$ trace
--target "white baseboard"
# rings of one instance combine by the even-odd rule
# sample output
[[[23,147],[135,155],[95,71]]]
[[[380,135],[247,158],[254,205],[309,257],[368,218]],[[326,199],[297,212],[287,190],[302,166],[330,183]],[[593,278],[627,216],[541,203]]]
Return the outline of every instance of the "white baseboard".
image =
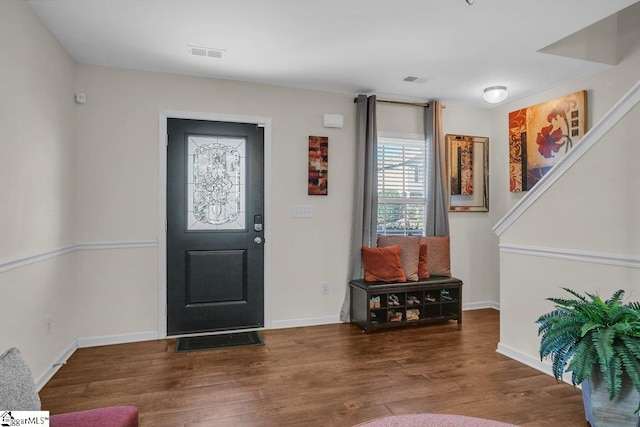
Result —
[[[97,346],[146,341],[159,339],[158,331],[148,331],[146,332],[141,332],[117,335],[79,338],[76,340],[78,348],[93,347]]]
[[[44,372],[39,375],[35,381],[35,384],[38,391],[40,391],[48,382],[75,351],[78,347],[76,341],[73,341],[60,355],[51,365],[51,367]]]
[[[279,329],[299,327],[333,324],[342,323],[350,323],[341,321],[338,315],[335,316],[327,316],[312,318],[290,319],[291,320],[272,321],[270,329]],[[490,302],[463,303],[462,307],[462,311],[484,309],[488,308],[500,310],[500,306],[497,302]]]
[[[494,309],[499,311],[500,309],[500,304],[496,302],[488,301],[484,302],[464,303],[462,305],[462,309],[463,311],[483,309],[489,308]]]
[[[548,375],[553,376],[551,364],[548,362],[539,360],[539,358],[533,357],[514,348],[505,344],[499,343],[496,351],[501,354],[535,369]],[[564,383],[572,384],[571,374],[565,373],[562,379]],[[578,384],[576,388],[581,388]]]
[[[95,346],[106,345],[145,341],[159,339],[158,331],[143,332],[127,334],[96,337],[79,338],[73,341],[51,365],[51,367],[43,372],[34,380],[38,391],[42,389],[61,367],[78,348],[93,347]]]
[[[329,316],[310,318],[293,319],[289,320],[276,321],[272,321],[270,329],[278,329],[320,325],[333,324],[341,323],[338,314],[334,316]]]

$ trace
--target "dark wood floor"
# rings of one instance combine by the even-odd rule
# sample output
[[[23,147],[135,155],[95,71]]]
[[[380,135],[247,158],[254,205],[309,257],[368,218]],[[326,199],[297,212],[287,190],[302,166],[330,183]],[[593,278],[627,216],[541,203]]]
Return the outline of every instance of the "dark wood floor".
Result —
[[[112,405],[135,405],[139,408],[141,426],[291,426],[348,426],[387,415],[414,413],[450,413],[491,419],[526,426],[589,426],[584,420],[580,391],[549,376],[496,353],[499,336],[499,312],[488,309],[464,312],[462,325],[452,322],[444,324],[380,331],[365,335],[354,325],[345,324],[261,331],[265,346],[175,354],[173,339],[78,349],[40,393],[43,409],[50,410],[52,414]]]

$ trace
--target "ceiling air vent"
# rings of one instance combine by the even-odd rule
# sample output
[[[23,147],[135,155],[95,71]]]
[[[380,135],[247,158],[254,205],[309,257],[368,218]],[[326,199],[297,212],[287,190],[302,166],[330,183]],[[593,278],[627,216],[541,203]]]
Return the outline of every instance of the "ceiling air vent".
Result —
[[[222,58],[224,50],[220,49],[207,48],[201,47],[189,46],[190,52],[192,55],[213,58]]]
[[[422,78],[414,76],[408,76],[403,79],[404,83],[405,82],[420,84],[423,84],[427,82],[428,81],[426,78]]]
[[[198,48],[191,48],[190,51],[192,55],[201,56],[207,56],[207,51],[206,49]]]

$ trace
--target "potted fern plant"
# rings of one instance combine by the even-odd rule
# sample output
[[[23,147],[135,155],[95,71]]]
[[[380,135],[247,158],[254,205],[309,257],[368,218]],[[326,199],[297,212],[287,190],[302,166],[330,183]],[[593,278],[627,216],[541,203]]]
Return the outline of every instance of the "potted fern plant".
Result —
[[[537,333],[541,337],[540,350],[541,359],[551,356],[553,376],[559,380],[565,372],[571,372],[573,385],[582,384],[583,396],[586,417],[592,427],[611,426],[637,426],[640,407],[640,302],[623,303],[624,290],[618,290],[604,302],[599,296],[587,293],[582,295],[570,289],[562,288],[576,298],[546,298],[555,304],[555,309],[539,317],[536,322],[540,325]]]

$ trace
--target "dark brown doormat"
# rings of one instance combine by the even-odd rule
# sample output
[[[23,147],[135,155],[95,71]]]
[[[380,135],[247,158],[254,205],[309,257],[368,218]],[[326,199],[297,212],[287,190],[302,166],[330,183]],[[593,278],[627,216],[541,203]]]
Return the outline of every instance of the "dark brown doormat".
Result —
[[[175,348],[175,352],[184,352],[221,349],[236,347],[253,346],[263,345],[263,342],[258,332],[254,331],[252,332],[234,333],[214,335],[178,338]]]

